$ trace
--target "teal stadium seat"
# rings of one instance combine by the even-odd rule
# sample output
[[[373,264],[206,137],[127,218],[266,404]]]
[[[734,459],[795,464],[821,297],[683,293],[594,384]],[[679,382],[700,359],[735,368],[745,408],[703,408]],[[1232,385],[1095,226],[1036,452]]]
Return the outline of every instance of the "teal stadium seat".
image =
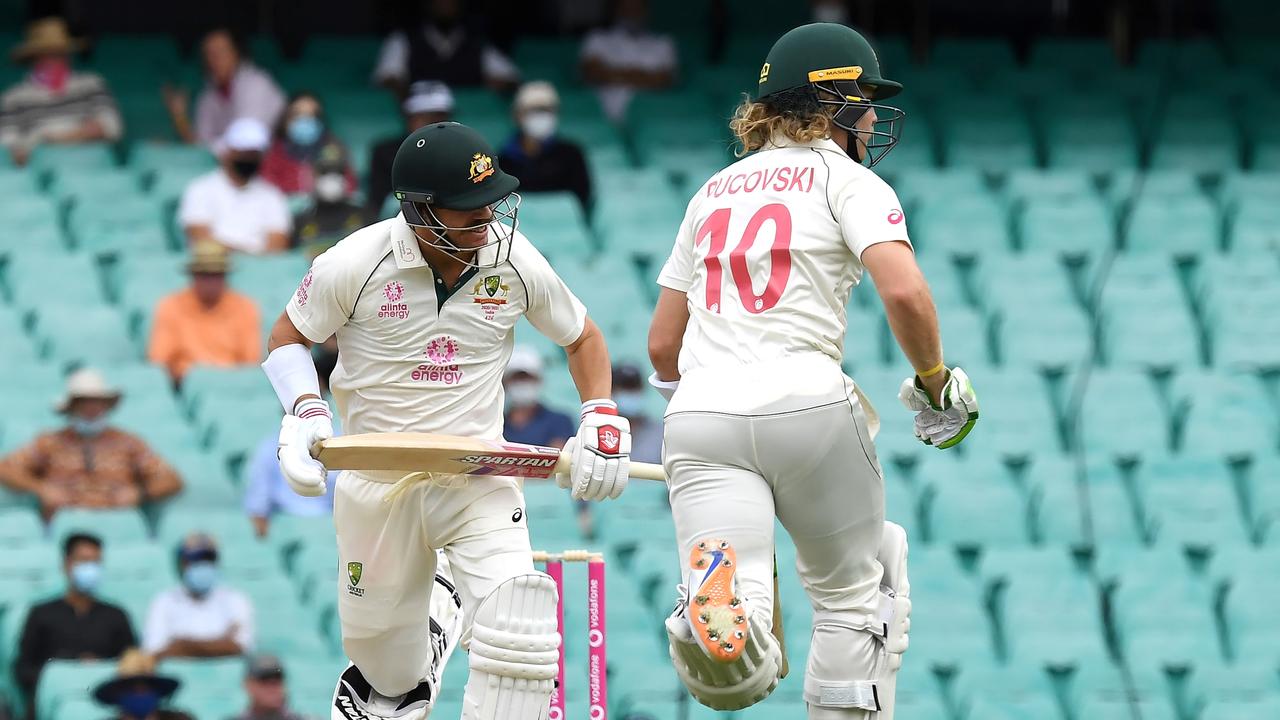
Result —
[[[1110,548],[1104,557],[1106,581],[1114,586],[1111,596],[1113,623],[1123,655],[1130,666],[1158,671],[1186,671],[1220,664],[1222,660],[1217,650],[1220,646],[1214,615],[1214,591],[1209,585],[1191,574],[1181,554],[1165,544],[1147,552],[1121,546]],[[1171,625],[1180,628],[1176,633],[1168,632]]]
[[[1274,255],[1280,248],[1280,215],[1274,203],[1264,198],[1248,196],[1239,199],[1234,211],[1228,217],[1229,230],[1227,236],[1228,248],[1237,253],[1248,253],[1256,257],[1264,253]]]
[[[1076,427],[1083,450],[1090,455],[1124,458],[1135,458],[1150,454],[1160,454],[1170,449],[1171,432],[1167,411],[1162,405],[1154,387],[1149,379],[1142,373],[1095,369],[1088,376],[1081,403],[1076,412]]]
[[[1072,306],[1076,304],[1076,294],[1069,269],[1055,254],[1044,252],[1026,252],[1018,254],[989,253],[980,257],[975,268],[973,284],[979,304],[994,311],[1013,306]]]
[[[108,509],[64,508],[55,513],[50,523],[49,534],[52,541],[60,545],[67,536],[76,532],[88,532],[100,535],[118,542],[145,542],[150,535],[144,518],[140,512],[131,508]]]
[[[545,254],[557,257],[565,255],[587,255],[594,251],[594,242],[590,236],[581,206],[576,197],[567,191],[562,192],[528,193],[522,195],[519,211],[520,230],[525,234],[533,245]]]
[[[937,198],[949,198],[957,202],[963,202],[974,196],[985,196],[993,194],[982,173],[975,168],[963,167],[955,167],[944,169],[919,169],[905,170],[895,173],[891,184],[908,213],[914,212],[918,204]],[[900,148],[895,148],[889,157],[898,152]]]
[[[212,536],[226,553],[262,551],[266,543],[258,540],[246,515],[240,509],[207,509],[170,508],[160,517],[156,530],[157,542],[169,552],[174,552],[186,536],[194,532],[203,532]]]
[[[889,330],[883,314],[865,310],[851,303],[846,313],[848,323],[843,344],[844,357],[843,361],[845,368],[855,368],[884,365],[886,357],[886,346]]]
[[[39,145],[33,150],[28,165],[29,170],[41,175],[53,173],[100,170],[106,170],[117,166],[116,158],[111,145],[107,143],[87,143],[83,144]]]
[[[1173,380],[1169,390],[1175,406],[1182,410],[1183,421],[1178,447],[1184,451],[1236,460],[1254,457],[1264,457],[1274,450],[1278,429],[1276,414],[1267,399],[1265,385],[1258,376],[1250,374],[1192,370],[1179,373]]]
[[[1020,576],[1009,579],[999,597],[999,616],[1007,651],[1012,662],[1042,664],[1053,668],[1080,667],[1106,658],[1099,594],[1088,580],[1076,575],[1042,577]]]
[[[1153,306],[1182,305],[1186,300],[1172,260],[1166,256],[1147,256],[1129,254],[1117,257],[1111,265],[1109,271],[1094,280],[1094,291],[1100,307],[1104,308],[1137,303]]]
[[[96,686],[115,675],[115,663],[111,661],[93,661],[51,660],[42,670],[36,691],[35,706],[35,717],[39,720],[50,720],[56,716],[63,701],[74,699],[87,700]]]
[[[116,200],[130,200],[142,195],[142,188],[135,174],[124,168],[115,167],[82,169],[71,167],[64,167],[51,178],[47,193],[61,203],[69,205],[92,198],[98,201],[99,205],[107,205]]]
[[[952,482],[939,482],[925,506],[925,514],[931,542],[970,548],[991,545],[1014,545],[1028,542],[1028,516],[1026,506],[1016,489],[1008,482],[1002,479],[981,480],[977,477],[951,475]],[[990,518],[989,522],[975,523],[972,519],[983,515]],[[962,485],[953,481],[959,477],[964,478]]]
[[[25,322],[21,314],[11,308],[4,306],[0,306],[0,337],[6,337],[5,357],[3,361],[6,367],[11,364],[20,363],[34,362],[39,354],[39,350],[30,336],[26,333]]]
[[[1090,360],[1095,355],[1092,324],[1085,313],[1072,304],[1030,302],[1023,305],[1009,305],[1000,311],[995,324],[997,344],[1002,362],[1013,367],[1027,366],[1051,370],[1062,370]]]
[[[1051,67],[1060,67],[1070,70],[1087,70],[1114,65],[1118,62],[1113,50],[1106,41],[1101,38],[1069,37],[1046,37],[1037,39],[1032,45],[1030,51],[1029,62],[1032,66]]]
[[[934,668],[952,672],[959,667],[982,661],[995,662],[991,624],[983,604],[983,590],[973,578],[961,572],[950,547],[923,544],[917,541],[910,549],[912,618],[913,634],[910,660],[904,656],[904,667],[911,665],[919,669]]]
[[[1280,630],[1274,621],[1274,607],[1270,600],[1274,595],[1277,586],[1274,575],[1265,575],[1257,573],[1241,573],[1232,578],[1227,588],[1222,613],[1228,635],[1228,644],[1234,661],[1245,665],[1275,667],[1280,650]]]
[[[146,253],[162,253],[168,250],[169,240],[159,204],[154,200],[137,194],[113,199],[85,197],[78,201],[71,211],[69,224],[76,247],[87,252],[106,254],[125,252]]]
[[[1220,249],[1221,225],[1217,210],[1209,200],[1201,196],[1161,197],[1143,196],[1136,201],[1131,211],[1125,243],[1127,250],[1165,252],[1181,257],[1209,254]]]
[[[1108,97],[1100,91],[1087,98],[1063,98],[1047,97],[1042,99],[1038,117],[1043,129],[1047,166],[1056,169],[1074,169],[1097,172],[1111,172],[1118,168],[1137,168],[1140,158],[1139,145],[1135,126],[1120,97]],[[1099,107],[1121,108],[1120,112],[1098,112]]]
[[[1020,248],[1034,252],[1053,252],[1068,260],[1094,260],[1115,248],[1115,226],[1111,211],[1098,196],[1081,194],[1062,197],[1037,198],[1030,195],[1022,208],[1019,218]]]
[[[1214,39],[1202,38],[1177,40],[1157,38],[1144,41],[1137,52],[1137,66],[1160,71],[1183,72],[1187,71],[1206,72],[1218,72],[1227,70],[1227,61],[1222,49]]]
[[[1149,521],[1140,506],[1135,506],[1132,496],[1116,463],[1109,458],[1092,457],[1086,463],[1084,470],[1085,479],[1082,502],[1088,514],[1092,535],[1088,540],[1095,543],[1110,542],[1133,546],[1150,542]]]
[[[1175,95],[1170,99],[1162,121],[1153,139],[1151,165],[1155,168],[1174,168],[1193,171],[1218,173],[1239,167],[1242,159],[1241,141],[1237,127],[1230,116],[1206,105],[1201,99]]]
[[[6,227],[0,231],[0,256],[7,255],[11,257],[26,253],[54,253],[62,251],[65,247],[57,205],[49,198],[41,195],[21,193],[14,195],[0,196],[0,210],[6,218]]]
[[[1126,298],[1126,302],[1104,306],[1101,310],[1101,340],[1107,363],[1113,367],[1133,367],[1162,371],[1199,367],[1201,362],[1200,334],[1189,309],[1180,302],[1176,304],[1133,302]]]
[[[911,233],[921,252],[926,254],[941,253],[961,258],[971,258],[987,253],[1009,252],[1012,248],[1005,208],[992,196],[975,196],[958,199],[943,196],[928,199],[914,215]]]
[[[11,255],[8,261],[5,274],[6,284],[14,306],[23,310],[39,309],[44,310],[53,303],[80,308],[92,308],[106,304],[99,281],[97,269],[92,259],[85,255],[35,251]],[[50,292],[49,281],[54,277],[77,278],[76,282],[59,283],[55,292]]]
[[[942,98],[938,110],[940,116],[948,119],[938,127],[942,135],[943,155],[948,166],[976,167],[991,171],[1000,171],[1037,165],[1037,153],[1029,119],[1023,106],[1012,97],[987,96],[980,101],[970,97],[953,95]]]
[[[79,306],[67,304],[51,304],[38,307],[36,324],[38,335],[48,344],[52,359],[71,364],[107,363],[125,363],[141,359],[137,349],[129,339],[129,330],[124,318],[115,308],[108,306]]]
[[[1095,180],[1087,171],[1071,169],[1015,169],[1006,174],[1002,187],[1003,193],[1013,201],[1043,200],[1048,199],[1061,200],[1095,196],[1099,191]]]
[[[1012,48],[1004,38],[995,37],[991,38],[940,38],[934,45],[930,54],[931,65],[944,67],[967,66],[965,65],[997,68],[1015,65],[1016,61]]]
[[[1160,540],[1206,550],[1218,543],[1243,544],[1250,540],[1226,463],[1222,458],[1192,448],[1179,455],[1164,457],[1149,457],[1136,469],[1133,480],[1146,515],[1151,519],[1155,536]]]

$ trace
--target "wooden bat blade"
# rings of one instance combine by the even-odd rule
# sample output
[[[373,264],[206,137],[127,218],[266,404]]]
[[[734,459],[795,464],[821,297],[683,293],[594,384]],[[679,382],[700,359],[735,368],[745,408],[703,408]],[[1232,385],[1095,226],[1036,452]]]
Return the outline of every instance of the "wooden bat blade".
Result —
[[[568,471],[570,458],[562,450],[551,447],[428,433],[368,433],[335,437],[320,443],[313,453],[329,470],[343,470],[423,472],[465,475],[498,475],[540,479]],[[666,480],[661,466],[644,463],[631,463],[630,477],[639,479]]]

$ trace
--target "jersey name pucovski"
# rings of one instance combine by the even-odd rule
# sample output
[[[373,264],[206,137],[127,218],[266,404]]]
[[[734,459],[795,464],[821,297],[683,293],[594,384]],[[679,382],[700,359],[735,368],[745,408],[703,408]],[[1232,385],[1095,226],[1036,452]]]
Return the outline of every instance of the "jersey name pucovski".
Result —
[[[905,218],[896,194],[881,178],[851,159],[830,139],[802,143],[784,140],[742,159],[710,178],[690,201],[672,251],[659,276],[658,284],[687,294],[690,317],[678,361],[681,375],[703,368],[741,366],[802,354],[823,354],[838,363],[842,360],[849,293],[863,276],[862,253],[873,244],[896,241],[909,242]]]
[[[583,332],[586,309],[554,272],[546,260],[519,231],[514,234],[509,259],[493,267],[466,271],[453,288],[446,287],[427,264],[411,228],[398,216],[359,230],[317,258],[285,310],[294,324],[309,340],[320,343],[336,332],[340,359],[329,381],[345,433],[388,432],[435,432],[489,439],[501,438],[503,399],[501,381],[513,348],[515,323],[523,315],[539,331],[561,346],[574,342]]]

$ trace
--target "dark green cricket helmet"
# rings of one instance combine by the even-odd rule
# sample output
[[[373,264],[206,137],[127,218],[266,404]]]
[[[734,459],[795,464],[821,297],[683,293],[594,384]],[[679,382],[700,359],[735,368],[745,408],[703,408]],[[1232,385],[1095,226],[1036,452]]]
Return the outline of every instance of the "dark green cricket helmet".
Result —
[[[761,68],[755,99],[766,104],[780,100],[795,91],[810,88],[819,104],[831,107],[834,124],[859,137],[858,149],[850,148],[850,155],[872,167],[897,143],[905,115],[901,109],[877,103],[900,93],[902,85],[883,76],[877,55],[865,37],[850,27],[834,23],[812,23],[789,30],[775,42]],[[855,124],[868,111],[876,112],[877,118],[872,130],[855,130]]]
[[[499,202],[518,189],[519,181],[499,168],[495,151],[478,132],[457,122],[440,122],[428,125],[413,132],[402,142],[394,158],[392,169],[392,190],[402,206],[420,203],[453,210],[472,210]],[[407,220],[412,208],[405,207]]]

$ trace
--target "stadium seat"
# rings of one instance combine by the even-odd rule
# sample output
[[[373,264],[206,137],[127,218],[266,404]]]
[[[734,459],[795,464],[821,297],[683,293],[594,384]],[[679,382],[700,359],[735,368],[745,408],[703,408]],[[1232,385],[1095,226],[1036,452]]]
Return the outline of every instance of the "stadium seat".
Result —
[[[108,206],[114,201],[121,200],[128,201],[140,198],[143,194],[142,188],[135,175],[126,169],[113,167],[104,169],[90,169],[68,168],[54,175],[47,190],[48,194],[60,203],[72,206],[87,200],[96,200],[99,207]]]
[[[1012,307],[1033,304],[1037,306],[1070,306],[1075,304],[1076,293],[1068,267],[1052,252],[1026,252],[1021,254],[984,254],[977,262],[973,284],[980,304],[994,311]]]
[[[1135,506],[1115,464],[1110,458],[1098,458],[1096,452],[1085,467],[1086,482],[1083,487],[1083,502],[1087,503],[1087,509],[1092,535],[1088,540],[1095,542],[1111,542],[1133,546],[1149,541],[1147,520],[1140,507]]]
[[[1077,546],[1085,544],[1087,540],[1084,521],[1081,508],[1081,490],[1077,487],[1074,476],[1075,470],[1067,460],[1046,454],[1041,454],[1034,457],[1026,471],[1032,492],[1031,508],[1033,537],[1040,542]]]
[[[52,304],[74,306],[78,308],[94,308],[105,304],[96,266],[90,256],[52,252],[25,252],[10,256],[5,274],[6,283],[14,305],[22,310],[39,309],[44,310]],[[50,288],[48,280],[52,277],[76,278],[75,282],[59,283],[55,290]]]
[[[989,452],[1007,459],[1024,460],[1042,454],[1054,455],[1063,448],[1057,413],[1044,380],[1032,370],[1016,367],[999,370],[977,366],[966,367],[980,394],[981,418],[973,431],[960,447],[969,448],[976,452]]]
[[[913,243],[925,254],[939,253],[961,258],[971,258],[989,252],[1008,252],[1012,247],[1004,207],[992,196],[975,195],[959,199],[943,197],[932,198],[916,211],[911,229]]]
[[[1011,578],[999,596],[1000,620],[1010,661],[1020,663],[1040,663],[1054,668],[1079,667],[1106,657],[1098,592],[1089,581],[1079,576],[1020,577]]]
[[[1037,165],[1036,149],[1027,112],[1016,99],[1006,96],[987,96],[981,102],[964,94],[951,94],[939,105],[939,114],[949,119],[941,126],[943,155],[947,166],[976,167],[990,171],[1000,171]]]
[[[1123,107],[1120,99],[1107,97],[1105,93],[1098,93],[1087,99],[1069,99],[1065,102],[1053,97],[1043,98],[1038,117],[1043,128],[1047,167],[1055,169],[1070,169],[1094,172],[1112,172],[1118,168],[1133,168],[1138,166],[1140,158],[1139,145],[1134,124],[1127,112],[1099,113],[1097,109],[1100,104]]]
[[[1103,38],[1069,37],[1044,37],[1036,40],[1031,46],[1029,63],[1034,66],[1064,67],[1070,70],[1087,70],[1115,65],[1117,60],[1113,50]]]
[[[967,199],[975,196],[982,197],[992,195],[992,191],[982,173],[974,168],[949,168],[947,169],[905,169],[894,174],[891,185],[908,212],[913,212],[920,203],[939,198]],[[899,148],[895,148],[893,152],[898,152]]]
[[[129,328],[121,314],[111,306],[82,306],[58,303],[39,306],[36,321],[37,333],[49,347],[51,358],[68,364],[111,363],[119,364],[142,360],[139,351],[130,340]]]
[[[1094,369],[1088,377],[1081,404],[1076,413],[1076,427],[1082,444],[1086,451],[1104,453],[1126,458],[1170,450],[1171,430],[1167,414],[1148,378],[1140,373]]]
[[[1241,198],[1228,218],[1227,247],[1236,253],[1251,253],[1255,257],[1264,253],[1274,255],[1276,250],[1280,248],[1280,232],[1277,228],[1280,218],[1275,205],[1265,198],[1248,196]]]
[[[45,144],[37,146],[32,153],[28,165],[29,170],[42,175],[56,173],[111,169],[118,164],[110,143],[88,143],[83,144]]]
[[[156,530],[156,540],[165,551],[173,552],[189,533],[202,532],[211,535],[224,550],[239,552],[252,552],[256,548],[261,549],[267,544],[257,539],[246,515],[238,509],[207,509],[169,508],[160,518]]]
[[[1022,305],[1011,305],[1000,311],[995,322],[997,345],[1002,362],[1013,367],[1033,367],[1052,370],[1062,370],[1090,360],[1094,357],[1093,329],[1089,320],[1082,311],[1071,304],[1059,305],[1032,301]]]
[[[1274,621],[1274,608],[1270,600],[1274,595],[1276,588],[1275,577],[1254,573],[1236,575],[1227,586],[1225,599],[1222,609],[1231,655],[1235,662],[1250,665],[1263,665],[1274,668],[1280,655],[1280,629]]]
[[[1216,209],[1208,199],[1200,196],[1160,197],[1145,195],[1137,200],[1131,209],[1124,246],[1131,251],[1152,251],[1165,252],[1183,257],[1202,255],[1217,251],[1221,246],[1221,223]]]
[[[882,314],[867,311],[852,303],[847,309],[847,328],[845,333],[843,347],[844,355],[843,360],[846,368],[852,367],[881,366],[886,362],[886,344],[889,340],[889,331],[887,322]]]
[[[1250,540],[1226,464],[1222,458],[1190,450],[1176,456],[1147,458],[1136,470],[1133,480],[1145,513],[1151,519],[1156,537],[1160,540],[1206,549],[1218,543],[1244,544]]]
[[[1212,594],[1208,588],[1186,576],[1147,576],[1121,574],[1112,597],[1113,620],[1120,645],[1128,663],[1133,666],[1144,666],[1173,671],[1183,671],[1202,666],[1212,666],[1222,662],[1218,650],[1221,646],[1216,629]],[[1171,625],[1180,628],[1175,634],[1168,631]]]
[[[925,516],[931,542],[965,547],[1019,544],[1028,542],[1028,515],[1025,503],[1011,483],[999,478],[983,481],[971,475],[960,482],[940,482],[925,503]],[[972,519],[982,515],[992,518],[990,522],[976,523]]]
[[[95,254],[128,252],[143,253],[161,253],[168,250],[169,242],[159,205],[152,199],[138,195],[118,198],[83,198],[72,208],[68,225],[76,248]]]
[[[952,304],[938,304],[938,317],[942,340],[948,363],[954,365],[988,365],[992,360],[990,349],[990,336],[987,321],[979,312]]]
[[[1022,209],[1019,222],[1020,247],[1030,251],[1056,253],[1067,260],[1094,260],[1115,248],[1115,228],[1112,214],[1100,198],[1095,195],[1080,194],[1063,197],[1037,197],[1029,195]]]
[[[38,720],[51,720],[58,714],[61,702],[68,699],[88,699],[94,688],[99,684],[115,675],[115,663],[108,660],[92,661],[52,660],[42,668],[36,691],[35,704],[35,715]]]
[[[145,520],[140,511],[130,508],[100,510],[100,509],[74,508],[61,508],[52,518],[49,529],[50,539],[60,545],[71,533],[88,532],[119,542],[145,542],[150,536]]]
[[[1175,377],[1169,389],[1172,401],[1183,420],[1178,446],[1183,451],[1236,459],[1265,455],[1275,448],[1278,426],[1276,413],[1267,399],[1264,384],[1257,375],[1216,371],[1183,371]]]
[[[567,192],[549,193],[527,193],[522,196],[519,211],[520,229],[538,249],[549,255],[558,257],[560,253],[586,255],[594,251],[594,244],[590,237],[581,206],[575,196]]]
[[[1195,368],[1201,365],[1202,353],[1199,340],[1200,335],[1190,311],[1180,302],[1176,304],[1123,302],[1104,306],[1101,310],[1101,339],[1104,356],[1108,365],[1117,368],[1138,368],[1161,371]]]

